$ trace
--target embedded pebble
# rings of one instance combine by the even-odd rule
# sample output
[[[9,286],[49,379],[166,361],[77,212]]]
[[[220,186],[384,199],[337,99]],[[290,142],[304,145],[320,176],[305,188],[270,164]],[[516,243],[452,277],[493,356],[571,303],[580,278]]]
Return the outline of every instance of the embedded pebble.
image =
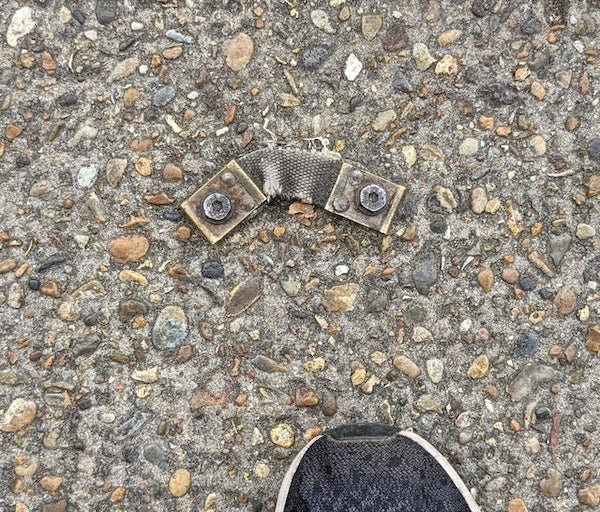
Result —
[[[489,369],[489,360],[487,355],[483,354],[474,359],[467,373],[471,379],[476,380],[483,378],[488,373]]]
[[[153,97],[152,102],[155,107],[164,107],[170,103],[174,99],[176,95],[176,90],[173,86],[165,86],[156,91]]]
[[[319,9],[315,9],[310,12],[310,17],[313,24],[318,28],[329,34],[333,34],[337,31],[333,27],[330,20],[328,13],[326,11]]]
[[[576,304],[576,296],[574,292],[569,288],[564,287],[559,290],[554,299],[554,305],[558,313],[563,316],[566,316],[570,314],[575,310]]]
[[[438,280],[438,265],[436,261],[432,259],[426,259],[426,260],[419,262],[412,275],[414,284],[418,292],[423,295],[427,295],[431,286]]]
[[[459,147],[459,154],[462,156],[470,156],[474,155],[478,152],[479,144],[478,140],[470,137],[463,140]]]
[[[176,42],[190,44],[192,44],[194,41],[192,37],[187,35],[182,34],[176,30],[170,29],[165,34],[167,38]]]
[[[295,439],[295,434],[291,426],[281,423],[273,427],[269,432],[269,436],[271,440],[274,444],[283,448],[289,448],[294,445]]]
[[[588,224],[582,223],[577,225],[576,232],[576,236],[581,240],[585,240],[593,238],[596,234],[595,228]]]
[[[399,370],[405,375],[412,379],[416,379],[421,373],[420,368],[409,358],[405,356],[396,356],[393,361],[394,366]]]
[[[470,197],[470,205],[471,209],[474,213],[479,214],[483,213],[488,202],[487,194],[484,188],[480,187],[475,187],[477,188],[472,189]]]
[[[334,286],[332,288],[324,290],[322,303],[327,312],[339,312],[352,311],[354,308],[354,303],[360,286],[354,282],[345,284]]]
[[[159,314],[152,329],[152,343],[157,350],[174,351],[182,345],[188,333],[188,325],[187,318],[183,309],[177,306],[166,306]]]
[[[33,422],[36,416],[37,410],[37,406],[34,401],[18,398],[11,402],[7,409],[0,418],[0,430],[4,432],[12,433],[20,430]]]
[[[254,50],[254,43],[251,37],[244,33],[240,33],[235,38],[226,40],[223,44],[223,52],[225,56],[227,66],[234,71],[239,71],[245,68],[251,60]]]
[[[373,130],[378,132],[382,132],[386,130],[389,124],[393,122],[396,119],[397,115],[393,109],[389,109],[380,113],[374,121],[372,125]]]
[[[350,81],[354,81],[359,75],[363,68],[363,64],[353,52],[348,57],[346,63],[344,71],[345,77]]]
[[[99,166],[94,164],[92,165],[88,165],[80,168],[78,172],[77,179],[78,186],[82,188],[88,188],[92,186],[95,182],[97,178],[99,171]]]
[[[182,468],[178,468],[171,476],[168,484],[169,490],[172,496],[176,498],[180,498],[184,496],[189,492],[191,485],[191,473],[186,469]]]
[[[145,256],[149,249],[149,243],[147,237],[140,235],[130,235],[117,238],[109,242],[108,249],[112,257],[119,263],[132,262],[138,261]]]
[[[439,359],[430,359],[426,361],[426,367],[427,373],[432,382],[436,384],[441,382],[443,377],[444,368],[444,364],[443,360]]]
[[[524,366],[507,386],[507,390],[513,401],[518,402],[525,398],[541,384],[548,381],[561,378],[561,373],[548,366],[537,362],[535,363],[530,363]]]
[[[8,26],[6,34],[6,41],[10,47],[17,47],[19,40],[26,36],[28,34],[35,28],[36,24],[32,16],[32,8],[25,6],[15,11]]]
[[[547,496],[552,498],[557,497],[561,493],[563,484],[563,480],[562,475],[558,471],[553,468],[549,468],[547,472],[547,478],[540,481],[539,487],[543,494]]]
[[[577,494],[578,499],[581,504],[586,506],[590,508],[598,508],[600,505],[600,484],[596,484],[580,489]]]
[[[371,15],[363,15],[362,17],[361,26],[362,32],[365,38],[369,41],[373,40],[377,35],[382,27],[383,23],[383,18],[379,15],[373,14]]]
[[[396,90],[407,93],[411,93],[415,90],[402,70],[397,70],[394,75],[392,83],[392,87]]]
[[[412,54],[416,64],[417,69],[420,71],[425,71],[431,67],[434,62],[435,64],[436,59],[432,57],[426,45],[422,43],[414,43]]]

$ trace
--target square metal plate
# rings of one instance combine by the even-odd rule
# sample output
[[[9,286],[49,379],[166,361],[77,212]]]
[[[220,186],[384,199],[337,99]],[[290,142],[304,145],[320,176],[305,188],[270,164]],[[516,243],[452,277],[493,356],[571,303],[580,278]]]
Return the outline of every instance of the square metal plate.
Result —
[[[405,192],[406,188],[391,182],[379,176],[354,167],[350,164],[344,163],[325,207],[326,210],[349,219],[362,225],[388,235],[394,216]],[[367,185],[375,185],[382,188],[385,192],[386,198],[385,206],[375,214],[361,208],[359,198],[360,191]]]
[[[181,204],[181,208],[212,245],[224,237],[266,201],[266,197],[239,165],[233,160],[226,164],[222,169],[191,196]],[[204,212],[203,205],[205,199],[212,193],[224,194],[231,201],[231,211],[225,219],[218,221],[208,218]]]

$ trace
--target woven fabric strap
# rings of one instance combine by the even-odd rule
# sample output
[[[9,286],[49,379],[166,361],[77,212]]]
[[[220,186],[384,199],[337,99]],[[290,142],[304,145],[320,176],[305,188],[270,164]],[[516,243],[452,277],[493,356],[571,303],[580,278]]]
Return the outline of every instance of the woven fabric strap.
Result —
[[[287,200],[300,200],[320,207],[324,207],[336,181],[342,164],[342,160],[333,156],[315,152],[279,148],[261,149],[241,156],[236,160],[240,165],[269,199],[277,197]]]

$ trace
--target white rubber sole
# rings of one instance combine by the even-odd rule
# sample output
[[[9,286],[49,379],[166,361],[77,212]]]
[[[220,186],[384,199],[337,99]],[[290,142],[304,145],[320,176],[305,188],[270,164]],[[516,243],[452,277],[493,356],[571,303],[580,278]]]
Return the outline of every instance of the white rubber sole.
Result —
[[[428,442],[416,433],[408,431],[401,431],[397,434],[410,439],[418,444],[428,452],[443,468],[466,501],[472,512],[481,512],[480,508],[477,504],[459,475],[442,454]],[[284,512],[285,505],[292,480],[302,459],[310,446],[323,436],[317,436],[308,443],[296,456],[292,462],[285,475],[279,491],[275,512]]]

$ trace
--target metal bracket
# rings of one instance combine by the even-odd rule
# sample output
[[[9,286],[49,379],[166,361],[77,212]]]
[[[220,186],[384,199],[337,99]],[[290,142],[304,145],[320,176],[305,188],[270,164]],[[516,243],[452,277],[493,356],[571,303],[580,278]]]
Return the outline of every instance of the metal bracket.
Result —
[[[326,204],[325,209],[333,213],[385,234],[388,234],[395,214],[405,192],[405,187],[393,183],[372,173],[355,168],[351,164],[343,163],[339,175]]]
[[[225,236],[263,204],[267,198],[234,159],[232,160],[189,198],[181,204],[181,208],[212,245]]]

